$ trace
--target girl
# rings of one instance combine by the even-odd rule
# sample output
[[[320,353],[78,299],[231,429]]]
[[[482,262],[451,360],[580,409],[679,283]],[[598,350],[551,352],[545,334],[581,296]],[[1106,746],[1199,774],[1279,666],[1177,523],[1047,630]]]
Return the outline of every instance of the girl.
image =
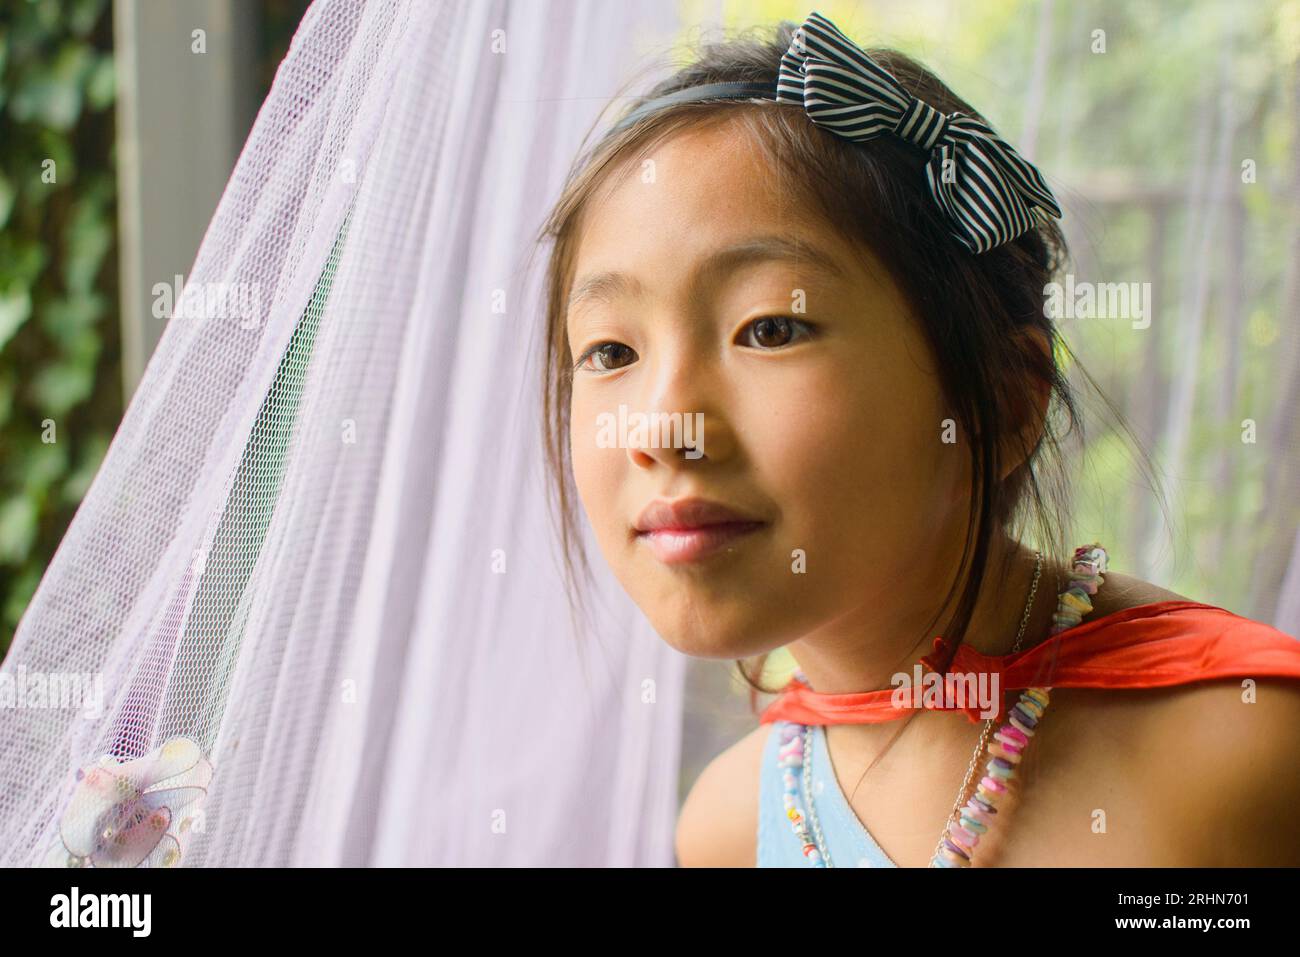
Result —
[[[677,821],[677,856],[684,866],[1266,865],[1299,863],[1300,645],[1289,635],[1107,569],[1103,547],[1068,548],[1058,418],[1077,424],[1076,401],[1056,359],[1066,352],[1041,298],[1066,256],[1056,204],[1041,176],[938,79],[899,52],[860,49],[818,13],[800,27],[783,22],[770,40],[722,42],[650,93],[578,163],[543,232],[554,244],[547,277],[546,432],[570,580],[587,565],[576,549],[575,497],[580,500],[608,564],[666,642],[690,656],[737,659],[755,689],[766,653],[787,646],[800,672],[751,733],[715,759],[696,781]],[[892,688],[922,671],[998,680],[987,708],[956,699],[957,683],[920,707],[895,702]],[[698,420],[692,441],[603,440],[600,426],[621,410]],[[939,621],[945,640],[923,647]]]

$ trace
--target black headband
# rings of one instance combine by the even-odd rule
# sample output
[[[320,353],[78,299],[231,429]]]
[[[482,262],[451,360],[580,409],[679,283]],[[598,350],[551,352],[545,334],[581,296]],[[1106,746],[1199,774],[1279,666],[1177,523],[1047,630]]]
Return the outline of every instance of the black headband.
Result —
[[[776,85],[762,82],[732,81],[723,81],[689,87],[649,100],[618,121],[610,130],[608,135],[612,135],[632,125],[649,114],[678,103],[717,100],[748,99],[758,98],[775,101],[777,94]]]

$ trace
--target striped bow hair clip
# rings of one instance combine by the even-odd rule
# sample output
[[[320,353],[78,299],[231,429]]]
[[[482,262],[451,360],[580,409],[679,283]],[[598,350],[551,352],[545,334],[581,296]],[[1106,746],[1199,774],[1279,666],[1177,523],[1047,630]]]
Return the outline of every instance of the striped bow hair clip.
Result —
[[[801,103],[813,123],[845,139],[861,142],[888,132],[931,153],[925,169],[931,194],[950,222],[952,234],[975,254],[985,252],[1012,240],[1037,225],[1036,210],[1058,218],[1062,212],[1039,171],[982,121],[958,112],[946,114],[907,92],[897,79],[842,33],[829,19],[814,11],[798,29],[780,64],[776,101]]]

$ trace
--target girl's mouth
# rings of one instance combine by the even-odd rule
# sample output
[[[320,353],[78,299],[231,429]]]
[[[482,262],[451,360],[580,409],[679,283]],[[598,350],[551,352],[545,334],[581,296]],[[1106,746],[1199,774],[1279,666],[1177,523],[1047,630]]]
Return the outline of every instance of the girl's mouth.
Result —
[[[679,564],[703,560],[719,552],[763,527],[766,523],[757,521],[735,521],[693,527],[663,528],[638,532],[636,537],[645,543],[656,559],[665,564]]]
[[[633,524],[634,537],[645,542],[655,558],[668,565],[699,561],[728,549],[767,524],[756,513],[700,497],[688,497],[672,501],[657,499],[646,506]]]

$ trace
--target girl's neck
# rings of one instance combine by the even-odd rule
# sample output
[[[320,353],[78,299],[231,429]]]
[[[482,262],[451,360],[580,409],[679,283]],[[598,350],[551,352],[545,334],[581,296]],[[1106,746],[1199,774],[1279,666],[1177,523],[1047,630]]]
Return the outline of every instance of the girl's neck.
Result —
[[[815,691],[826,693],[849,693],[891,688],[891,676],[900,672],[911,675],[915,664],[933,651],[933,637],[943,634],[944,618],[925,635],[921,630],[934,614],[934,603],[947,591],[947,580],[915,582],[905,589],[901,581],[891,597],[907,596],[908,600],[888,607],[882,601],[861,607],[789,644],[789,649]],[[1016,640],[1035,573],[1035,551],[1005,537],[998,537],[991,551],[980,593],[962,644],[985,655],[1009,654]],[[1059,589],[1064,586],[1064,571],[1052,557],[1044,554],[1037,589],[1019,650],[1030,649],[1048,637]],[[955,560],[940,572],[951,576]]]

